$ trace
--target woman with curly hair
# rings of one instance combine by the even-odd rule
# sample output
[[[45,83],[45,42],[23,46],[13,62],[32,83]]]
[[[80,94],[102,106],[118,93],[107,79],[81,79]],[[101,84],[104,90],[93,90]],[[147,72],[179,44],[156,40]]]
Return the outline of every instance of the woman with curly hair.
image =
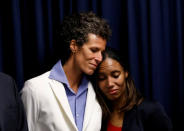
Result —
[[[22,90],[22,98],[27,115],[29,131],[89,131],[87,130],[95,131],[99,131],[101,127],[101,118],[102,114],[100,106],[97,101],[95,93],[91,84],[85,75],[92,75],[100,62],[102,61],[102,53],[105,49],[107,40],[108,40],[111,33],[109,26],[105,20],[96,16],[94,13],[90,12],[86,13],[73,14],[69,16],[65,17],[58,31],[58,45],[57,49],[60,59],[53,67],[51,70],[41,75],[27,81],[26,81]]]

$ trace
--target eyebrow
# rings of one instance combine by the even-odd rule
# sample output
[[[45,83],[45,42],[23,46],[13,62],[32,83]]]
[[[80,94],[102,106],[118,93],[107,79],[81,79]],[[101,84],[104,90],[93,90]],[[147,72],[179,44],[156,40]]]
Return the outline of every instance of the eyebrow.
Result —
[[[112,71],[112,73],[116,73],[116,72],[120,73],[122,71],[116,70],[114,71]]]

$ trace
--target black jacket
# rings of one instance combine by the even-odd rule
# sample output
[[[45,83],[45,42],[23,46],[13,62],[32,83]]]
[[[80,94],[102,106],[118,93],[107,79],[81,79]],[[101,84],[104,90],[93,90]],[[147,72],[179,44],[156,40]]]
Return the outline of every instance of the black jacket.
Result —
[[[0,74],[0,131],[28,131],[27,122],[25,114],[23,108],[22,102],[18,93],[17,88],[16,90],[16,85],[13,79],[9,76],[5,74],[1,73]]]
[[[138,106],[134,106],[134,108],[129,111],[125,113],[124,121],[122,127],[122,131],[172,131],[172,124],[170,120],[164,110],[162,106],[162,105],[157,102],[153,102],[146,100],[145,100]],[[107,125],[108,120],[106,121],[104,121],[102,125],[102,131],[106,131]]]

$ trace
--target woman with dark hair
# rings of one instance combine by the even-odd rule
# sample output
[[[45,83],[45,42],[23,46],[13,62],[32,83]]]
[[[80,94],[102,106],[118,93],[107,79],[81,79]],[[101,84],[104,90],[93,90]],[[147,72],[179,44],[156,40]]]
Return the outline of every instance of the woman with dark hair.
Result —
[[[153,101],[149,101],[143,98],[139,91],[135,87],[134,82],[128,70],[127,63],[125,59],[121,55],[118,51],[117,51],[108,47],[104,53],[104,58],[97,69],[94,75],[94,81],[93,82],[97,96],[97,98],[101,106],[103,113],[102,131],[160,131],[172,131],[172,126],[171,122],[168,117],[163,108],[162,105],[157,102]]]

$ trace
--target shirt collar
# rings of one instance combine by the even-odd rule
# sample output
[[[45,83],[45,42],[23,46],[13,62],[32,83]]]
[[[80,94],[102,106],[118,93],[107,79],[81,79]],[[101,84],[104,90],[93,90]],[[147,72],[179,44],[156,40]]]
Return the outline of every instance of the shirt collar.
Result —
[[[54,80],[58,81],[67,85],[67,87],[70,87],[66,76],[64,71],[62,65],[61,61],[59,60],[53,67],[51,70],[49,77],[50,79],[54,79]]]
[[[64,71],[63,69],[61,60],[59,60],[53,67],[51,70],[49,77],[49,78],[60,82],[63,83],[71,90],[70,86]],[[78,92],[82,92],[87,89],[88,85],[88,81],[89,82],[86,76],[84,75],[81,82],[80,87],[79,85],[80,91]]]

